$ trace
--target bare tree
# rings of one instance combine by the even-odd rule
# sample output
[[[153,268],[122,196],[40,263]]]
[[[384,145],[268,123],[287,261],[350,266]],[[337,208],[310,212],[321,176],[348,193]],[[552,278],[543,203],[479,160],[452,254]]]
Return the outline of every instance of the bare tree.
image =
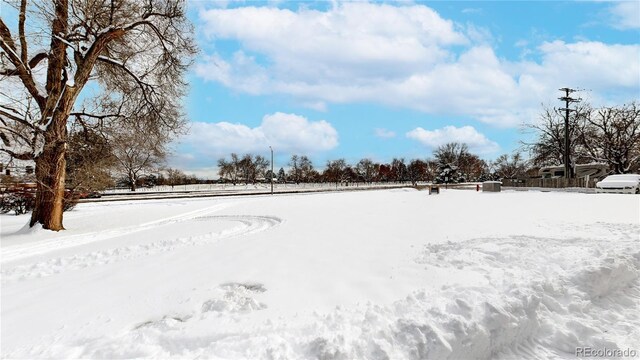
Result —
[[[325,181],[334,182],[337,184],[342,181],[344,181],[345,171],[347,167],[347,162],[343,159],[328,161],[326,168],[323,173],[323,177]]]
[[[469,154],[460,159],[458,170],[461,176],[460,181],[484,181],[490,177],[490,173],[489,166],[486,161],[485,161],[474,154]]]
[[[636,171],[640,168],[640,109],[636,101],[626,105],[594,109],[588,104],[581,104],[577,111],[572,112],[569,120],[570,156],[573,164],[594,162],[608,164],[612,173],[625,173]],[[538,166],[561,165],[563,160],[564,146],[564,117],[554,109],[545,108],[538,123],[525,126],[537,136],[533,142],[523,144],[524,148],[530,152],[533,164]]]
[[[72,189],[89,190],[102,190],[114,185],[113,179],[111,175],[111,171],[114,167],[116,163],[112,152],[111,145],[105,137],[100,133],[74,123],[69,129],[68,140],[68,147],[66,155],[66,179],[67,187]]]
[[[342,180],[348,182],[356,182],[358,179],[358,175],[357,173],[351,165],[347,164],[345,168],[342,173]]]
[[[416,185],[418,181],[425,181],[432,180],[434,174],[433,172],[434,170],[429,161],[425,161],[418,159],[412,159],[407,168],[408,177],[414,186]]]
[[[394,158],[391,163],[391,172],[393,180],[399,182],[407,180],[407,167],[405,163],[405,159],[403,158]]]
[[[251,183],[255,183],[259,177],[263,177],[268,167],[269,163],[264,157],[259,155],[253,156],[250,154],[245,154],[239,163],[240,170],[239,170],[246,184]]]
[[[614,107],[603,107],[592,112],[585,118],[584,126],[580,128],[580,148],[582,157],[592,162],[605,163],[609,165],[612,172],[617,174],[633,172],[640,170],[640,108],[635,101],[630,104]]]
[[[256,155],[253,160],[254,176],[253,181],[255,182],[258,178],[262,178],[266,177],[266,173],[268,168],[269,168],[270,162],[264,157],[260,155]]]
[[[255,179],[255,170],[253,166],[252,156],[250,154],[246,154],[239,160],[239,172],[241,175],[241,177],[244,181],[245,185],[251,182]]]
[[[461,159],[470,154],[467,145],[463,143],[452,142],[442,145],[435,149],[434,154],[435,159],[439,165],[449,165],[458,167]]]
[[[129,0],[59,0],[48,2],[20,0],[18,4],[17,35],[11,32],[4,19],[0,19],[0,73],[2,84],[0,98],[0,136],[3,146],[0,150],[18,159],[35,160],[38,191],[30,225],[40,223],[46,229],[63,230],[62,206],[65,182],[65,155],[67,147],[67,127],[71,114],[100,124],[113,119],[127,119],[133,109],[152,114],[145,126],[174,127],[176,118],[164,116],[178,104],[186,84],[181,80],[195,50],[191,26],[186,17],[184,1],[174,0],[155,0],[151,1]],[[90,88],[99,90],[104,101],[94,101],[90,107],[77,104],[77,99],[91,80],[97,84]],[[143,108],[119,107],[125,100],[125,95]]]
[[[232,152],[230,162],[223,158],[218,160],[219,175],[224,178],[231,180],[235,186],[238,181],[243,180],[247,184],[256,182],[259,177],[264,177],[269,166],[269,161],[262,156],[258,155],[254,156],[250,154],[246,154],[241,158],[236,154]]]
[[[378,181],[382,181],[386,182],[390,181],[392,177],[391,166],[392,165],[386,164],[376,164],[376,175],[375,179]]]
[[[172,187],[176,185],[185,184],[187,181],[187,175],[182,171],[178,169],[168,167],[166,170],[167,177],[166,178],[167,183],[172,186]]]
[[[121,173],[126,179],[131,191],[136,191],[137,183],[141,176],[157,171],[165,163],[167,152],[166,148],[167,140],[163,135],[142,132],[134,126],[120,129],[117,133],[113,134],[110,140],[112,152],[117,164],[117,172]]]
[[[519,152],[515,152],[509,158],[509,155],[505,154],[499,156],[493,163],[493,172],[496,177],[500,179],[506,178],[507,179],[512,179],[525,176],[527,169],[527,162],[524,160]]]
[[[289,163],[288,164],[290,168],[289,169],[289,178],[291,179],[297,184],[299,183],[302,177],[302,170],[300,166],[300,160],[298,155],[294,154],[293,154],[290,159]]]
[[[218,159],[218,172],[220,177],[231,181],[235,186],[240,176],[240,157],[235,153],[231,153],[231,158],[228,162],[225,158]]]
[[[314,180],[312,179],[316,176],[317,172],[314,168],[312,161],[306,156],[304,155],[299,158],[298,166],[300,170],[301,176],[301,180],[304,182],[309,182]]]
[[[308,182],[312,181],[314,177],[316,177],[317,173],[314,168],[312,161],[305,155],[299,156],[295,154],[292,155],[288,164],[290,168],[289,171],[289,179],[290,179],[297,183],[304,182]]]
[[[544,107],[538,122],[524,125],[524,132],[533,133],[538,137],[532,142],[522,142],[523,148],[529,152],[533,164],[537,166],[550,166],[563,164],[564,152],[565,147],[564,138],[565,134],[564,113],[555,108]],[[579,142],[581,123],[591,110],[588,104],[581,104],[576,110],[570,113],[569,121],[570,157],[574,162],[579,161],[578,156],[578,146],[576,146]]]
[[[233,170],[232,166],[226,159],[222,158],[218,160],[217,164],[218,168],[218,175],[219,175],[221,179],[230,180],[230,176],[233,174]]]
[[[376,171],[376,167],[371,159],[365,158],[367,159],[361,159],[356,165],[355,171],[362,180],[369,183],[372,181],[375,176]]]

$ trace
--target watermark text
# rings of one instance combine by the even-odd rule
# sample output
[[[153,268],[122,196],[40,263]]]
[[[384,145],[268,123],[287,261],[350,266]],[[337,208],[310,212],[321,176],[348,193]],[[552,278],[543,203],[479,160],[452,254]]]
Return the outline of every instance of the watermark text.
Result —
[[[575,354],[576,357],[580,357],[605,358],[634,358],[638,357],[638,351],[634,349],[626,348],[628,349],[614,349],[604,348],[582,347],[576,347]]]

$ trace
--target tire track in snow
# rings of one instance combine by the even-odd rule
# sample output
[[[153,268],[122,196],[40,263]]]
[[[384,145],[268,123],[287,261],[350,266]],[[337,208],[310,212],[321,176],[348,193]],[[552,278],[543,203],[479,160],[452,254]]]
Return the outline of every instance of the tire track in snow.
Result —
[[[224,239],[258,233],[278,225],[283,222],[280,218],[267,216],[233,215],[221,215],[219,216],[201,216],[181,221],[175,226],[188,226],[193,221],[229,221],[238,223],[240,225],[217,232],[213,232],[192,236],[161,240],[145,244],[134,245],[92,252],[71,256],[54,258],[44,261],[31,264],[19,265],[8,269],[4,265],[2,271],[2,283],[18,281],[48,276],[68,271],[109,264],[121,261],[144,257],[175,250],[180,248],[215,243]],[[126,235],[132,232],[125,232],[120,235]]]
[[[193,219],[197,217],[219,211],[229,206],[229,204],[219,204],[213,206],[173,216],[136,225],[108,230],[102,230],[44,240],[23,245],[18,245],[0,249],[0,263],[5,263],[33,256],[44,254],[48,252],[64,249],[109,239],[150,229],[156,227]]]

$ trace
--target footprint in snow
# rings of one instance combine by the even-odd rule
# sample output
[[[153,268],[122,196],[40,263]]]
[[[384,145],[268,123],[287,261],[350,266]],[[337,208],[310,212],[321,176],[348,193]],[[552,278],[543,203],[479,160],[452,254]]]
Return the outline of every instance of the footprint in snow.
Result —
[[[253,297],[266,291],[265,285],[258,283],[225,283],[218,288],[224,292],[222,297],[210,299],[203,303],[202,308],[203,313],[211,312],[222,313],[246,313],[267,308],[266,304],[260,302]]]

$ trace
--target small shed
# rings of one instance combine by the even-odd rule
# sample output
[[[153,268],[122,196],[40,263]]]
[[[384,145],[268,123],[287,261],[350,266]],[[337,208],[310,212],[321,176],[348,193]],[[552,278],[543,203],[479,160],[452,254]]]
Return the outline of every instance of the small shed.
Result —
[[[500,192],[501,190],[501,182],[499,181],[484,181],[482,187],[482,191],[485,192]]]

